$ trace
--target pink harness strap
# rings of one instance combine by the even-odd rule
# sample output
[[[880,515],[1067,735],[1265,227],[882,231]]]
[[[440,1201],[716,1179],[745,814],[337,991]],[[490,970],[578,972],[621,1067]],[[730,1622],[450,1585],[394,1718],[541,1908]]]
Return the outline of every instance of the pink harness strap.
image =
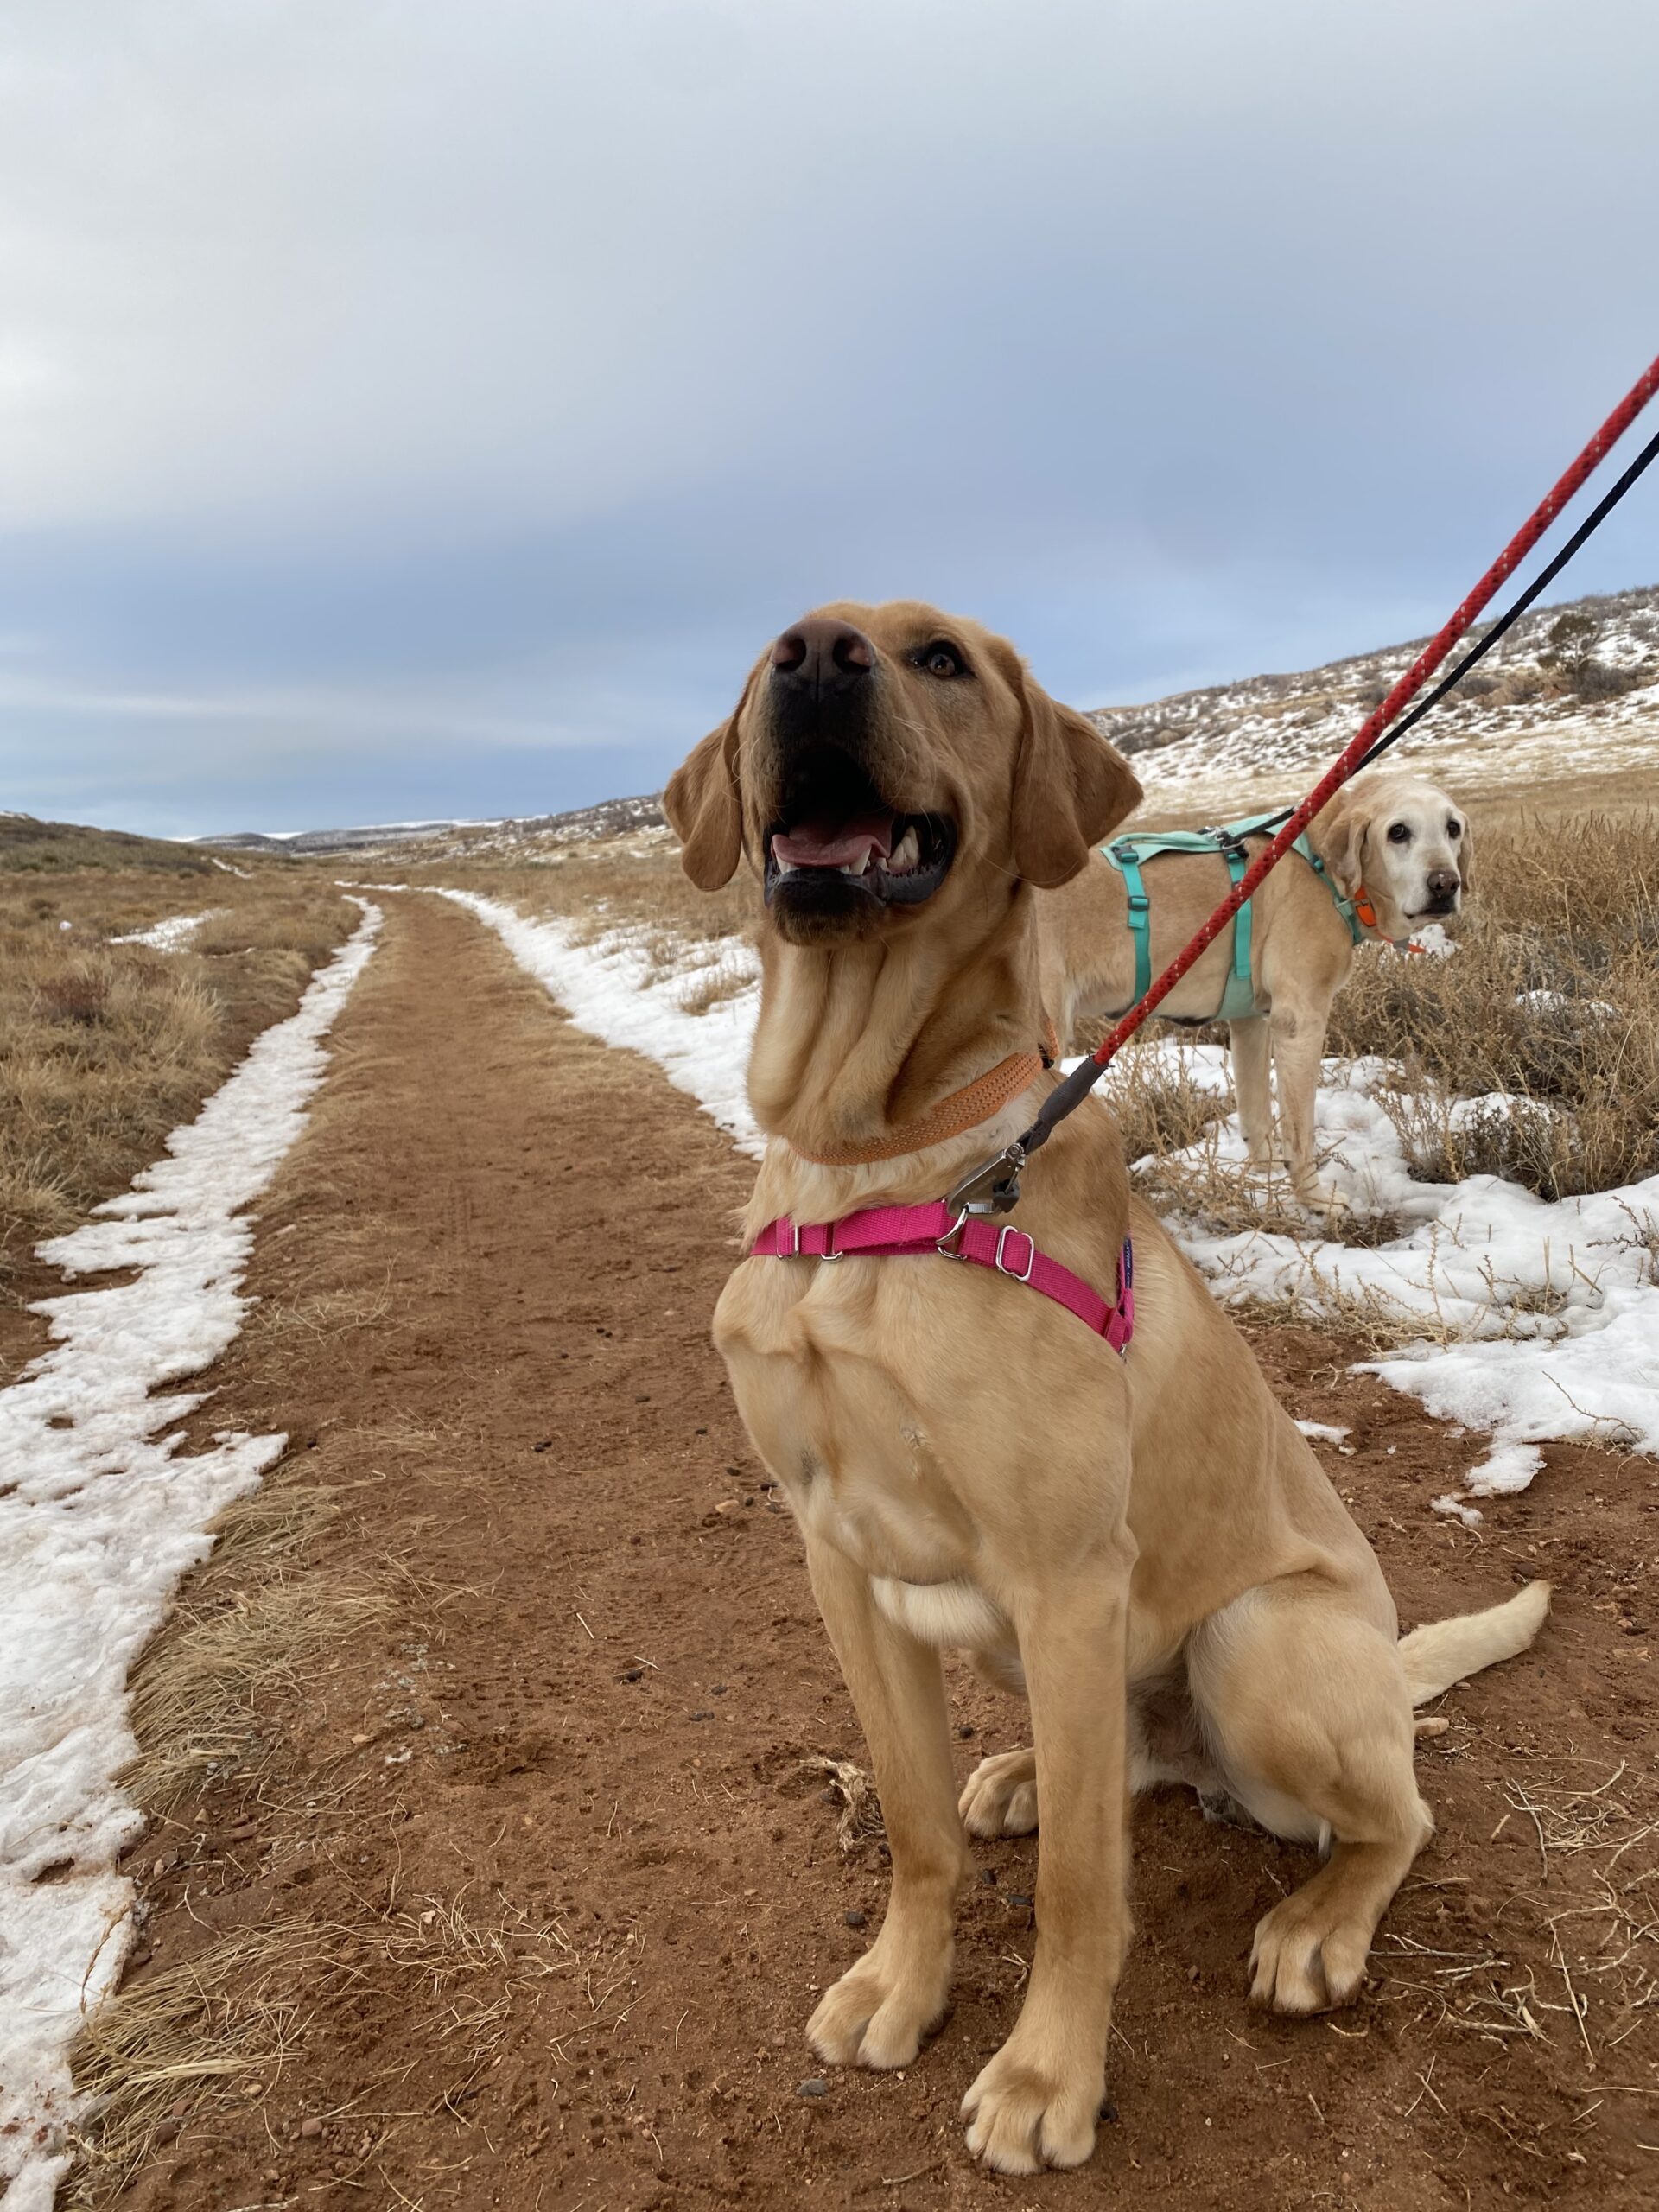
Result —
[[[799,1224],[785,1215],[760,1230],[747,1257],[812,1258],[834,1262],[849,1256],[875,1257],[934,1255],[980,1265],[1034,1289],[1067,1308],[1120,1354],[1128,1347],[1134,1328],[1133,1255],[1131,1240],[1125,1238],[1119,1255],[1116,1304],[1110,1306],[1090,1284],[1040,1251],[1027,1232],[976,1216],[955,1215],[944,1202],[890,1206],[859,1211],[830,1224]]]

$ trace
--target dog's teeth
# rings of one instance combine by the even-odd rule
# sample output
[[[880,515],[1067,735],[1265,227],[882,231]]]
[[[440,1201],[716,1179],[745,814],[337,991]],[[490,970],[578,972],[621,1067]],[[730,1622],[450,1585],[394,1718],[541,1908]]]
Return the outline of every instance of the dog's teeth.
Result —
[[[870,855],[868,849],[857,862],[843,866],[839,872],[850,876],[861,877],[866,874],[870,863]]]
[[[892,872],[904,872],[914,868],[919,863],[919,846],[916,830],[912,828],[907,830],[893,853],[888,866]]]

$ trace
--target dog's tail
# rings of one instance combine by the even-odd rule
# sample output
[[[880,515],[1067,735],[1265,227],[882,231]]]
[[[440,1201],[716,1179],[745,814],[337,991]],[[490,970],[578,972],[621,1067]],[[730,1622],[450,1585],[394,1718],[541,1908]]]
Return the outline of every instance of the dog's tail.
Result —
[[[1535,1580],[1508,1600],[1487,1610],[1421,1626],[1402,1638],[1398,1646],[1414,1707],[1423,1704],[1472,1674],[1517,1655],[1531,1645],[1548,1611],[1552,1592],[1548,1582]]]

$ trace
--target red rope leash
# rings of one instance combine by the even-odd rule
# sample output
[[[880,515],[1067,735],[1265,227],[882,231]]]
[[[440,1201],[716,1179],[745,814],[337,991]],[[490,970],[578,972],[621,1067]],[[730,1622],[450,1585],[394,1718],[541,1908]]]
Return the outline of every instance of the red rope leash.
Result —
[[[1344,783],[1361,765],[1373,743],[1416,694],[1612,447],[1659,391],[1659,357],[1656,357],[1443,626],[1376,709],[1319,782],[1288,817],[1216,910],[1087,1059],[1051,1094],[1030,1129],[1002,1154],[967,1178],[951,1195],[951,1205],[975,1211],[1006,1212],[1017,1198],[1019,1170],[1057,1125],[1086,1095],[1114,1058],[1186,973]]]

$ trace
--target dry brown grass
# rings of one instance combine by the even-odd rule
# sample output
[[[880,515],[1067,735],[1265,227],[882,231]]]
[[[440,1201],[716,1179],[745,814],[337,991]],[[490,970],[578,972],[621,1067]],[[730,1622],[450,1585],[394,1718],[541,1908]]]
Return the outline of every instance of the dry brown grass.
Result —
[[[99,867],[0,874],[0,1283],[41,1237],[70,1229],[157,1154],[168,1130],[192,1116],[264,1027],[291,1012],[313,970],[351,931],[357,912],[321,875],[270,870],[249,879],[154,866],[121,870]],[[208,904],[221,909],[183,952],[167,953],[108,939],[181,912],[200,912]]]
[[[339,2002],[402,2012],[414,2001],[432,2022],[433,2051],[450,2078],[436,2101],[454,2107],[494,2058],[516,2012],[556,1991],[558,2018],[546,2022],[549,2056],[561,2068],[573,2043],[604,2017],[639,1960],[637,1936],[607,1948],[499,1904],[487,1920],[465,1897],[410,1895],[379,1907],[360,1897],[349,1920],[284,1920],[218,1940],[185,1964],[147,1975],[109,2000],[89,2018],[75,2053],[76,2087],[91,2101],[89,2120],[70,2139],[77,2155],[62,2200],[71,2212],[111,2204],[161,2145],[211,2131],[215,2115],[238,2106],[259,2108],[274,2148],[296,2138],[303,2110],[284,2088],[283,2075],[327,2026]],[[385,2183],[377,2162],[403,2113],[375,2113],[372,2096],[347,2111],[315,2114],[339,2154],[335,2176],[358,2191]],[[401,2086],[405,2069],[397,2068],[367,2086]]]
[[[1458,1180],[1475,1172],[1503,1175],[1550,1199],[1628,1184],[1659,1172],[1659,816],[1593,817],[1546,822],[1534,816],[1483,837],[1478,887],[1450,959],[1401,959],[1384,951],[1367,952],[1333,1009],[1329,1048],[1339,1053],[1379,1053],[1402,1064],[1399,1090],[1380,1094],[1395,1120],[1414,1173],[1424,1180]],[[1452,1102],[1502,1094],[1529,1103],[1454,1117]]]
[[[1132,1164],[1151,1157],[1160,1160],[1197,1145],[1230,1109],[1227,1096],[1198,1083],[1160,1053],[1138,1049],[1133,1041],[1116,1067],[1106,1097],[1121,1134],[1126,1160]]]
[[[304,1667],[388,1610],[381,1592],[303,1565],[303,1554],[337,1510],[328,1491],[278,1482],[234,1503],[216,1522],[215,1573],[187,1584],[181,1599],[135,1668],[131,1679],[130,1722],[140,1750],[123,1783],[153,1815],[166,1815],[193,1796],[219,1770],[250,1769],[261,1758],[264,1729],[275,1705],[298,1692]]]

